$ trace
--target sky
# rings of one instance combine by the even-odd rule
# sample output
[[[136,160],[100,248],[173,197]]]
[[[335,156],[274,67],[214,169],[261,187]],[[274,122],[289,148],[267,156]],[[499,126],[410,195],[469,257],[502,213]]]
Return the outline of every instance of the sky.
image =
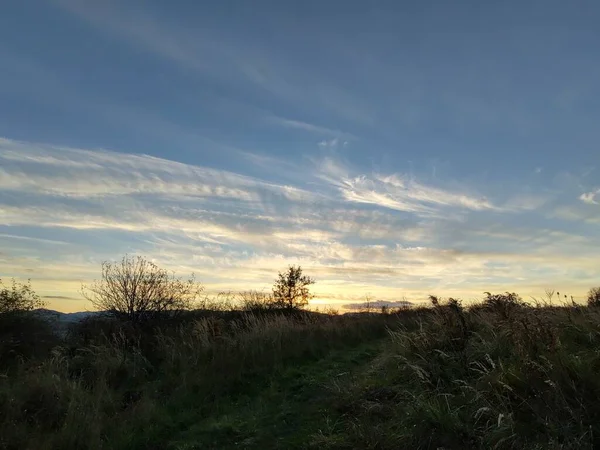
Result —
[[[209,294],[254,289],[268,293],[278,272],[295,263],[315,279],[313,306],[349,307],[369,297],[377,301],[424,301],[429,294],[474,300],[489,292],[517,291],[526,299],[552,289],[583,299],[588,288],[600,284],[600,6],[597,1],[442,1],[420,2],[376,1],[293,1],[23,0],[0,5],[0,279],[28,279],[52,309],[69,312],[91,308],[81,297],[81,286],[99,277],[102,260],[118,260],[125,254],[142,255],[183,277],[193,272]]]

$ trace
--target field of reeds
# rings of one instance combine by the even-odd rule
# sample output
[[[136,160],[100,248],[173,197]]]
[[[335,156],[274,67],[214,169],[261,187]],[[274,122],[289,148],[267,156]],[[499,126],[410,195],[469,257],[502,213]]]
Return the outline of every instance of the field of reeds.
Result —
[[[565,449],[600,448],[600,307],[575,305],[527,304],[514,294],[488,295],[478,304],[465,307],[458,301],[433,298],[430,306],[385,313],[329,314],[254,309],[250,311],[195,311],[182,318],[140,326],[96,316],[78,323],[59,335],[44,320],[29,314],[0,314],[0,449],[226,449],[230,448],[429,449]]]

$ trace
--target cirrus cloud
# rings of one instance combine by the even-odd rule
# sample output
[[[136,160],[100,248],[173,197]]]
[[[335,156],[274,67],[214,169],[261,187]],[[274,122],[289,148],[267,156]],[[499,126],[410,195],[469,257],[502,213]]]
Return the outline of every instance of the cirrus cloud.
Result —
[[[492,199],[477,193],[476,187],[452,183],[452,190],[439,181],[434,185],[411,176],[363,171],[359,172],[328,157],[295,171],[307,182],[301,186],[147,156],[99,150],[74,149],[2,139],[0,143],[0,242],[4,249],[0,259],[1,272],[26,278],[33,271],[45,287],[44,296],[77,298],[76,286],[89,278],[101,260],[128,252],[142,254],[177,272],[196,272],[213,294],[221,290],[268,289],[275,273],[289,264],[300,264],[319,280],[315,303],[343,305],[361,301],[367,292],[384,301],[392,301],[400,295],[420,300],[430,293],[443,291],[445,295],[473,295],[510,282],[531,290],[543,287],[547,280],[563,281],[581,290],[595,278],[597,239],[584,228],[578,232],[523,224],[550,200],[539,201],[530,188],[521,202]]]

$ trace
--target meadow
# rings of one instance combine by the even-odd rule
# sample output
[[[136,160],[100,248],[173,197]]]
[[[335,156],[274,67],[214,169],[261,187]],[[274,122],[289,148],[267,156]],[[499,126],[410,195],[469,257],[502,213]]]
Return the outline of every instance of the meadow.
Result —
[[[433,298],[430,306],[378,313],[328,314],[291,309],[270,309],[251,302],[233,309],[213,304],[178,317],[139,324],[96,315],[69,327],[66,333],[57,334],[45,320],[28,311],[0,313],[0,449],[225,449],[232,448],[429,449],[487,448],[562,449],[600,447],[600,309],[594,305],[527,304],[515,294],[486,294],[481,303],[464,307],[458,300]]]

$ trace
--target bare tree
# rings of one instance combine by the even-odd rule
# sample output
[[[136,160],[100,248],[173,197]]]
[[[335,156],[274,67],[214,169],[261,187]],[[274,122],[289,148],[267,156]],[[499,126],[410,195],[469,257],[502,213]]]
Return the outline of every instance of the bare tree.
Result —
[[[301,308],[307,305],[309,300],[314,297],[309,290],[309,286],[315,283],[313,279],[303,274],[301,266],[289,266],[285,272],[280,272],[273,288],[273,297],[274,305],[281,308],[290,309],[296,309]]]
[[[202,291],[201,285],[196,282],[193,275],[189,280],[183,280],[179,278],[142,257],[136,257],[124,256],[120,263],[106,262],[102,263],[102,275],[100,280],[96,280],[92,285],[83,287],[83,296],[89,300],[96,309],[107,312],[115,316],[122,317],[134,322],[139,322],[155,318],[160,315],[168,312],[172,315],[191,308],[192,304],[198,299]]]
[[[370,313],[373,309],[373,298],[370,294],[366,294],[364,304],[362,305],[364,310],[364,312]]]

